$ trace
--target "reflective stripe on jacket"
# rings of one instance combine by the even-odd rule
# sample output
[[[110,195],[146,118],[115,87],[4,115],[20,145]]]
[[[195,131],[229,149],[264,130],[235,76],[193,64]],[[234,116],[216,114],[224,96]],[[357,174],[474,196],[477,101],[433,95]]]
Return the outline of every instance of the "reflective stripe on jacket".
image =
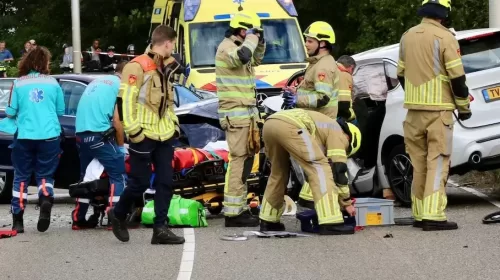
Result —
[[[143,135],[151,139],[159,141],[165,141],[170,139],[174,134],[178,125],[178,119],[174,111],[172,85],[169,81],[169,77],[165,77],[157,68],[157,61],[159,56],[151,52],[137,57],[126,65],[123,70],[119,94],[122,100],[119,109],[125,132],[128,134],[132,142],[136,141],[140,142]],[[172,62],[173,58],[164,59],[163,63],[167,65]]]
[[[256,87],[255,80],[254,66],[258,66],[262,61],[264,55],[266,44],[259,44],[257,35],[249,34],[242,43],[236,36],[232,36],[223,40],[219,46],[215,57],[217,93],[219,100],[219,110],[218,110],[220,121],[230,120],[231,124],[242,125],[246,125],[250,123],[249,118],[257,115],[255,92]]]
[[[305,72],[305,76],[303,81],[297,90],[298,97],[297,102],[297,108],[301,108],[318,111],[332,118],[336,118],[337,117],[339,77],[340,73],[334,58],[330,54],[320,55],[308,58],[309,65]]]
[[[306,129],[323,150],[325,156],[330,159],[334,163],[347,163],[347,155],[346,151],[349,147],[349,140],[336,120],[329,117],[321,113],[309,110],[297,109],[293,109],[289,110],[284,110],[273,114],[265,120],[276,119],[284,121],[292,125],[296,125],[298,129]],[[345,185],[339,185],[339,202],[344,206],[344,200],[350,198],[349,188]]]
[[[6,115],[16,120],[17,128],[17,139],[42,140],[48,139],[60,136],[61,132],[61,126],[58,117],[63,115],[66,111],[63,91],[60,85],[54,77],[36,72],[32,71],[28,75],[17,78],[13,83],[11,99],[5,111]]]
[[[338,102],[349,102],[349,112],[345,114],[350,116],[346,119],[349,121],[354,120],[356,117],[354,111],[352,107],[352,96],[353,80],[352,76],[342,64],[338,63],[339,73],[340,73],[339,80],[339,89]],[[340,104],[339,107],[343,107]]]
[[[461,58],[459,44],[452,32],[434,20],[424,18],[420,24],[410,29],[403,34],[400,43],[400,49],[398,67],[398,76],[405,78],[405,91],[404,108],[415,110],[429,110],[434,111],[449,110],[453,110],[459,107],[469,107],[469,97],[465,98],[454,96],[451,87],[450,80],[465,75],[464,69]]]

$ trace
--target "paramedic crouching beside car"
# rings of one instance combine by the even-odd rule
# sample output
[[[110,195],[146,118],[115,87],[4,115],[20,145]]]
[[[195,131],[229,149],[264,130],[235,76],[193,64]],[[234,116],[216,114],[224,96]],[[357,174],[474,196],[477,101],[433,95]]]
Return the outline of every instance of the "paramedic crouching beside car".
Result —
[[[17,131],[14,136],[12,152],[12,162],[15,170],[12,203],[13,229],[20,233],[24,232],[23,215],[27,200],[27,193],[33,171],[34,172],[38,189],[40,212],[37,228],[39,232],[44,232],[49,228],[51,211],[54,196],[53,187],[54,181],[53,176],[58,166],[61,149],[60,144],[61,126],[57,117],[64,115],[65,107],[63,92],[58,82],[52,77],[48,76],[51,54],[46,48],[40,47],[29,52],[21,61],[19,67],[20,78],[16,79],[13,86],[11,99],[6,110],[7,118],[15,119],[17,126]]]
[[[172,143],[173,139],[179,135],[178,119],[174,112],[173,97],[173,86],[170,79],[174,72],[178,69],[179,65],[171,55],[174,48],[177,35],[173,29],[164,25],[160,25],[153,30],[151,48],[144,54],[135,58],[124,67],[117,102],[119,117],[130,140],[129,148],[130,160],[130,175],[125,190],[116,206],[108,212],[115,237],[124,243],[129,240],[126,218],[134,202],[143,195],[145,190],[150,186],[150,180],[152,173],[151,165],[153,162],[156,176],[152,185],[156,191],[154,199],[155,217],[151,244],[181,244],[185,242],[184,238],[175,235],[168,227],[168,211],[172,197],[173,173],[172,162],[174,150]]]
[[[126,178],[124,156],[125,152],[124,143],[124,133],[123,128],[118,116],[118,112],[115,106],[116,100],[120,86],[121,72],[126,62],[118,65],[116,71],[117,75],[104,75],[92,81],[86,88],[79,102],[76,115],[76,144],[79,150],[80,166],[80,180],[83,180],[88,166],[93,159],[97,159],[103,166],[109,177],[110,185],[109,208],[115,205],[119,200],[125,186],[125,182]],[[72,229],[75,230],[97,227],[98,217],[93,216],[87,221],[85,217],[89,207],[89,199],[76,198],[76,206],[72,213]]]

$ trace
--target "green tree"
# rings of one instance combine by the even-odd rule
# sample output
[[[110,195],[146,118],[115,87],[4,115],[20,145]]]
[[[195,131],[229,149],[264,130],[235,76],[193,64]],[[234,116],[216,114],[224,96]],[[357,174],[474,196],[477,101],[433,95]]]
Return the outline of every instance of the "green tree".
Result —
[[[70,1],[66,0],[54,0],[50,1],[34,0],[8,0],[0,2],[0,40],[7,40],[8,47],[18,59],[20,55],[20,51],[27,40],[35,39],[38,45],[43,45],[51,51],[53,56],[53,71],[57,70],[63,53],[63,43],[72,44],[71,10]],[[87,0],[80,1],[81,37],[81,46],[83,51],[89,48],[95,38],[101,38],[101,43],[103,50],[110,45],[115,46],[117,52],[125,52],[128,44],[135,44],[137,49],[145,49],[150,25],[150,17],[154,0],[141,1],[113,0],[104,1],[100,0]]]
[[[359,35],[347,45],[347,52],[357,53],[369,49],[399,42],[402,34],[411,27],[419,23],[422,19],[417,16],[417,11],[420,6],[421,1],[409,0],[358,0],[349,2],[349,11],[347,17],[352,22],[357,22],[350,31]],[[488,5],[487,1],[470,0],[457,0],[452,2],[452,25],[457,31],[467,29],[483,28],[488,27]]]

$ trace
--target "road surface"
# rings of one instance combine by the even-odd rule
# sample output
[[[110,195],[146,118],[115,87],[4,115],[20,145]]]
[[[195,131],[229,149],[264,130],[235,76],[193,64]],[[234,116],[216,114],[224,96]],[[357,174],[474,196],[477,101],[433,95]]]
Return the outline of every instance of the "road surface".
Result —
[[[83,231],[71,231],[70,216],[73,205],[62,200],[53,208],[53,219],[50,229],[43,234],[36,231],[37,212],[33,203],[27,207],[25,221],[26,233],[7,239],[0,239],[0,279],[215,279],[430,279],[499,279],[500,269],[497,263],[500,258],[499,225],[484,225],[480,222],[483,216],[499,209],[482,198],[460,188],[448,188],[449,199],[448,218],[459,223],[459,230],[444,232],[425,232],[410,226],[370,227],[351,236],[321,236],[281,239],[264,239],[250,238],[246,241],[224,241],[219,238],[225,234],[242,233],[245,229],[227,229],[223,227],[223,217],[209,218],[209,227],[192,229],[173,229],[178,234],[186,236],[187,244],[171,246],[150,245],[151,229],[144,228],[132,230],[130,243],[123,243],[117,240],[110,231],[99,229]],[[0,227],[9,228],[11,223],[8,205],[0,205]],[[300,226],[293,217],[286,217],[284,221],[288,231],[300,231]],[[406,217],[410,215],[410,209],[395,208],[395,217]]]

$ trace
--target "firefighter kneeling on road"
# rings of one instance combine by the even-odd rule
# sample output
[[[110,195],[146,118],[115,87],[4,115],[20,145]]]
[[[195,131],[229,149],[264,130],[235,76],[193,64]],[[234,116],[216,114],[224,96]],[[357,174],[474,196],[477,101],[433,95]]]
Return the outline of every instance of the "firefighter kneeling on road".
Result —
[[[400,42],[400,50],[398,66],[398,78],[405,91],[404,107],[408,112],[403,125],[406,150],[410,156],[413,165],[412,200],[412,211],[415,219],[414,227],[421,228],[425,231],[446,230],[454,230],[458,228],[456,223],[448,221],[444,211],[447,204],[447,200],[445,187],[448,177],[452,147],[454,121],[453,116],[453,111],[458,108],[458,119],[465,121],[471,117],[469,95],[464,68],[460,54],[460,47],[453,33],[442,24],[448,18],[451,7],[451,0],[424,0],[418,14],[424,18],[421,23],[404,33]]]
[[[253,67],[259,65],[263,58],[266,46],[259,16],[255,13],[244,10],[236,14],[230,21],[230,28],[226,33],[226,37],[219,46],[215,57],[216,71],[217,93],[219,100],[219,116],[221,127],[225,131],[230,153],[230,160],[226,175],[224,193],[224,211],[226,227],[251,227],[258,226],[259,222],[258,218],[253,216],[247,209],[247,192],[246,181],[251,171],[255,156],[260,150],[260,139],[257,125],[258,113],[255,88],[255,75]]]
[[[78,105],[76,117],[76,144],[79,150],[80,166],[80,180],[83,180],[88,166],[93,159],[97,159],[103,166],[109,177],[110,185],[109,207],[114,206],[119,200],[125,186],[126,177],[124,157],[125,153],[124,142],[124,133],[122,125],[119,118],[117,109],[115,105],[120,86],[121,71],[126,63],[120,63],[116,69],[117,75],[105,75],[94,80],[89,84],[82,95]],[[90,201],[86,198],[76,198],[76,206],[72,213],[72,229],[77,230],[97,227],[98,222],[99,213],[95,213],[86,221],[86,216],[89,206]]]
[[[361,136],[359,130],[352,124],[334,120],[318,112],[295,109],[290,109],[273,114],[266,119],[263,130],[263,138],[266,155],[271,162],[271,172],[264,194],[259,216],[261,220],[260,231],[284,231],[286,227],[279,221],[284,209],[284,198],[290,170],[290,155],[296,160],[303,169],[311,187],[319,223],[319,234],[324,235],[333,235],[354,234],[354,227],[345,225],[341,207],[351,216],[355,216],[355,210],[350,197],[347,174],[347,156],[355,153],[360,146]],[[325,153],[321,147],[325,147]]]

